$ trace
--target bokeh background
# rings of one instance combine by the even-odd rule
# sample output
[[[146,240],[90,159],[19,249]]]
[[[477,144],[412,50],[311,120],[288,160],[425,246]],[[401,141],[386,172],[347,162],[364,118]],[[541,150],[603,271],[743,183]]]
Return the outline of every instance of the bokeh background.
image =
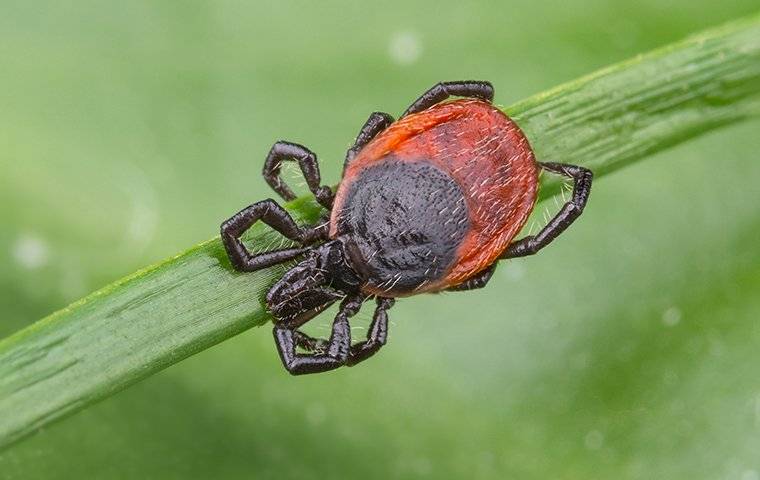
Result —
[[[294,379],[282,370],[268,328],[257,328],[193,357],[0,453],[0,478],[536,478],[619,478],[760,479],[760,310],[759,121],[716,131],[599,180],[583,219],[542,255],[503,265],[484,291],[404,299],[393,310],[389,346],[361,367]],[[506,105],[557,84],[757,9],[757,1],[523,2],[288,2],[0,1],[0,336],[5,336],[113,280],[215,235],[220,221],[244,205],[271,195],[259,174],[264,156],[275,139],[288,139],[308,145],[320,155],[324,179],[337,182],[344,152],[369,112],[379,109],[396,114],[435,81],[465,78],[490,79],[497,88],[496,102]],[[327,331],[329,319],[321,317],[316,328]]]

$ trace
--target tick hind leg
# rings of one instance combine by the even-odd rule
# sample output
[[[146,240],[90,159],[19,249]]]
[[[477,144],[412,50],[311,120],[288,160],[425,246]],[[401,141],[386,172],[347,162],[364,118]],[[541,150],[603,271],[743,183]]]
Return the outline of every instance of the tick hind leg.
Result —
[[[388,317],[387,312],[394,304],[395,300],[391,298],[379,297],[377,300],[377,305],[365,340],[350,347],[349,354],[345,364],[348,366],[353,366],[367,359],[376,353],[386,344],[388,328]],[[330,341],[322,339],[314,338],[296,329],[293,336],[296,346],[318,354],[324,354],[330,345]]]
[[[272,147],[266,158],[262,174],[271,188],[287,201],[297,198],[292,189],[281,179],[281,164],[286,161],[296,161],[300,168],[310,190],[315,196],[318,202],[327,209],[331,210],[333,199],[333,193],[329,186],[320,185],[321,181],[320,173],[316,155],[309,149],[299,144],[283,141],[277,141]]]
[[[346,298],[342,303],[333,323],[330,339],[326,342],[313,339],[284,324],[275,324],[273,332],[281,360],[286,369],[293,375],[316,373],[332,370],[346,364],[351,352],[351,339],[349,319],[358,312],[364,299],[361,295]],[[308,348],[308,340],[321,343],[313,347],[319,347],[321,351],[317,353],[302,354],[296,353],[296,347],[299,346]]]
[[[393,116],[383,112],[373,112],[369,117],[361,129],[352,147],[347,151],[344,164],[344,171],[349,164],[360,150],[370,142],[370,141],[394,122]]]
[[[346,364],[349,366],[353,366],[363,361],[372,356],[386,344],[388,328],[388,318],[387,311],[394,305],[395,301],[393,298],[378,297],[376,301],[377,303],[373,319],[370,325],[366,340],[352,346]]]
[[[306,252],[306,248],[290,248],[276,250],[255,255],[250,253],[243,244],[240,238],[243,233],[259,220],[270,226],[287,238],[301,244],[308,244],[326,237],[327,232],[324,225],[311,228],[299,227],[288,212],[273,200],[267,199],[253,204],[239,212],[221,224],[221,235],[222,241],[231,262],[235,269],[247,272],[259,270],[294,258]]]
[[[451,96],[456,96],[477,98],[491,103],[493,99],[494,91],[492,84],[486,81],[453,81],[451,82],[440,82],[421,95],[404,113],[402,117],[425,110],[430,107],[445,100]]]
[[[593,177],[593,173],[588,169],[573,165],[554,163],[538,163],[542,168],[548,171],[570,177],[575,181],[571,200],[564,204],[560,211],[537,235],[526,237],[511,244],[502,255],[502,259],[521,257],[534,254],[546,246],[571,225],[583,212],[590,194]]]

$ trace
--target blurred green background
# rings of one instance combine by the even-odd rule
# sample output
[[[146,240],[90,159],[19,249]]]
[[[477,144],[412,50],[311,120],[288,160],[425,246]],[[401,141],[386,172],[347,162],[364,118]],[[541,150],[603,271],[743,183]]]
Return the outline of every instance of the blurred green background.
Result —
[[[282,370],[268,327],[255,329],[177,365],[0,453],[0,478],[562,478],[760,479],[760,260],[758,121],[715,132],[598,181],[583,219],[542,255],[504,264],[484,291],[406,299],[393,308],[389,346],[361,367],[294,379]],[[465,78],[489,79],[497,86],[496,102],[506,105],[557,84],[757,9],[757,0],[729,2],[645,1],[628,4],[589,0],[569,2],[146,2],[0,2],[0,336],[5,336],[109,282],[216,234],[219,222],[248,203],[272,195],[259,175],[264,155],[276,139],[305,143],[320,155],[324,179],[337,182],[344,152],[369,112],[380,109],[397,114],[435,81]],[[319,317],[317,331],[327,332],[330,318]],[[369,308],[358,323],[366,326]]]

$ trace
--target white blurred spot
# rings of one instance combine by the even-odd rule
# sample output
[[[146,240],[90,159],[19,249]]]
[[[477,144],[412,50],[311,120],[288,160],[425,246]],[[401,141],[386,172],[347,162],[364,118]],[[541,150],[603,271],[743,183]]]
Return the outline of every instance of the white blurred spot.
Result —
[[[133,207],[127,228],[127,237],[139,247],[137,248],[142,248],[149,243],[152,239],[156,229],[158,218],[157,213],[152,207],[145,204],[133,200]]]
[[[306,419],[309,424],[314,427],[318,427],[323,424],[326,419],[327,413],[324,406],[318,403],[314,403],[309,405],[306,410]]]
[[[503,274],[511,281],[520,281],[525,276],[526,269],[523,262],[509,262],[502,271],[506,272]]]
[[[754,470],[748,469],[743,472],[741,476],[741,480],[760,480],[760,474],[758,474],[758,472]]]
[[[44,267],[49,262],[49,248],[47,242],[37,236],[29,234],[22,234],[16,240],[12,248],[12,256],[17,263],[24,268],[32,270]]]
[[[664,311],[662,315],[662,323],[667,327],[673,327],[677,325],[681,320],[682,314],[679,308],[673,306]]]
[[[603,446],[604,440],[604,435],[600,431],[596,430],[592,430],[585,436],[584,440],[584,444],[587,449],[592,450],[599,450]]]
[[[390,39],[388,47],[388,54],[394,62],[400,65],[410,65],[416,62],[422,54],[423,48],[418,34],[410,31],[395,32]]]
[[[136,165],[126,163],[122,165],[120,188],[128,195],[131,207],[125,222],[126,227],[123,247],[132,254],[139,253],[149,245],[153,238],[157,228],[159,218],[156,193],[147,175]]]

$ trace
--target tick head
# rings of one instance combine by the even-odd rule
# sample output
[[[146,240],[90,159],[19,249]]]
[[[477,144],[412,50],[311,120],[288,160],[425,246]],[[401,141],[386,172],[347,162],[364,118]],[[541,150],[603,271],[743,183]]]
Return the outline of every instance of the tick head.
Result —
[[[266,302],[269,310],[277,321],[293,326],[301,325],[315,316],[338,300],[360,291],[361,281],[346,259],[345,248],[342,240],[335,240],[323,244],[309,251],[303,260],[285,273],[281,279],[268,291]]]
[[[305,259],[289,270],[285,274],[268,292],[266,298],[267,307],[278,323],[283,323],[296,327],[306,322],[344,296],[342,293],[330,287],[328,278],[318,265],[315,255],[309,255]]]

